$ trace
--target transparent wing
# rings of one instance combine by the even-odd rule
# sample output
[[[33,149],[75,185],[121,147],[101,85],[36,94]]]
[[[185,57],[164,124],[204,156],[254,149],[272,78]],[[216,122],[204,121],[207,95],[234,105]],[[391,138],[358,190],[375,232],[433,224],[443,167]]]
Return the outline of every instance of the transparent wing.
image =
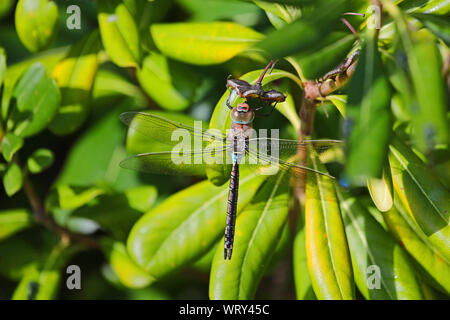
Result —
[[[200,127],[193,127],[174,121],[150,114],[141,112],[125,112],[120,115],[120,120],[132,129],[137,131],[150,139],[163,143],[169,146],[174,146],[180,143],[181,138],[185,142],[189,142],[192,149],[197,149],[204,148],[212,141],[216,141],[225,143],[226,137],[223,133],[216,130],[204,130]]]
[[[247,155],[245,166],[250,167],[263,172],[266,170],[266,174],[270,174],[271,170],[276,174],[279,170],[287,172],[291,176],[304,178],[307,173],[317,173],[335,179],[330,175],[315,169],[314,164],[309,164],[307,160],[307,152],[313,150],[323,162],[329,162],[328,159],[338,158],[342,154],[343,142],[339,140],[315,140],[301,141],[282,139],[260,138],[249,139],[248,157]]]
[[[177,175],[185,175],[204,176],[206,168],[209,164],[219,162],[221,158],[224,163],[229,156],[229,148],[225,147],[220,148],[210,148],[202,150],[189,150],[147,153],[135,155],[127,158],[120,162],[121,167],[149,173]]]

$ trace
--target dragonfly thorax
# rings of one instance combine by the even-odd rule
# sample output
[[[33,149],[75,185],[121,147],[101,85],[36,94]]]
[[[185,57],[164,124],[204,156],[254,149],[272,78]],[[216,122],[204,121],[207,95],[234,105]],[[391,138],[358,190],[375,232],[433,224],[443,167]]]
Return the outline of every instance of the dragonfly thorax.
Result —
[[[231,110],[231,114],[230,115],[233,122],[233,123],[242,124],[251,124],[254,119],[255,115],[254,111],[250,108],[248,104],[244,103],[241,103]]]

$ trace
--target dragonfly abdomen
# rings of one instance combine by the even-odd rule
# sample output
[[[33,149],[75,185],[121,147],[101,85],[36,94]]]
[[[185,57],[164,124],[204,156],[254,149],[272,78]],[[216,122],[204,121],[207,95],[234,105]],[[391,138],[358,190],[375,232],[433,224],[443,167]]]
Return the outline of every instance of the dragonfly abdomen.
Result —
[[[228,201],[227,210],[227,214],[225,232],[224,255],[224,259],[231,259],[232,251],[233,247],[236,216],[238,196],[239,174],[239,167],[238,162],[234,162],[232,168],[230,180]]]

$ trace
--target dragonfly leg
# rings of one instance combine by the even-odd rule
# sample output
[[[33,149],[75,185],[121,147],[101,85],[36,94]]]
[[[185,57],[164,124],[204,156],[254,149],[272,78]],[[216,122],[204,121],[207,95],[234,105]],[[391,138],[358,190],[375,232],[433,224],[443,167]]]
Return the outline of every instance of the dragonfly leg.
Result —
[[[258,114],[255,116],[260,117],[267,117],[271,115],[275,109],[275,107],[278,102],[274,102],[274,104],[269,106],[273,107],[272,108],[269,113],[265,114]]]

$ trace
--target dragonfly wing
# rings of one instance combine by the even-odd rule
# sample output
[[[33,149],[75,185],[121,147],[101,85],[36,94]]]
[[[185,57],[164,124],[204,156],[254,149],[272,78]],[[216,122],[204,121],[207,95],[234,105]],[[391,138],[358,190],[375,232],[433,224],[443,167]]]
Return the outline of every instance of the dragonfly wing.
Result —
[[[166,119],[152,114],[140,112],[125,112],[120,115],[120,120],[132,129],[144,134],[148,139],[155,140],[170,146],[174,146],[180,143],[180,140],[185,143],[189,143],[189,148],[195,149],[204,148],[212,141],[225,142],[226,136],[221,132],[217,130],[203,130],[201,126],[194,127],[178,122]]]
[[[248,159],[248,164],[259,167],[259,170],[267,170],[279,170],[288,171],[290,176],[300,177],[304,178],[307,173],[317,173],[332,178],[334,178],[328,174],[315,169],[313,164],[301,160],[302,156],[307,154],[309,147],[320,157],[335,157],[335,152],[339,153],[343,146],[343,142],[339,140],[317,140],[299,141],[284,139],[256,138],[249,140]]]
[[[176,175],[183,175],[204,176],[206,172],[206,167],[208,166],[208,162],[207,158],[212,156],[216,158],[213,159],[225,158],[228,148],[217,148],[215,149],[197,150],[160,152],[146,153],[130,156],[119,163],[121,167],[149,173]]]

